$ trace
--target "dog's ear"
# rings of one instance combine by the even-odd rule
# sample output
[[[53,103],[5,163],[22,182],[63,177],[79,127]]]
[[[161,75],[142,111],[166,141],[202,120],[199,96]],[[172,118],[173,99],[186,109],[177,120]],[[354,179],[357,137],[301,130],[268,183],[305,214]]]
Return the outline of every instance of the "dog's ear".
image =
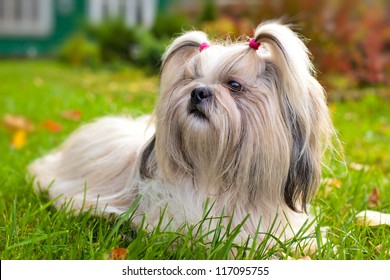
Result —
[[[155,144],[156,138],[155,134],[144,147],[141,153],[141,157],[139,169],[141,179],[144,179],[149,178],[150,179],[154,177],[156,169],[155,148]]]
[[[333,128],[331,123],[323,89],[313,76],[314,69],[310,59],[308,50],[300,38],[286,26],[275,23],[261,24],[256,30],[255,37],[256,42],[265,43],[270,53],[266,58],[270,63],[268,69],[275,72],[277,67],[277,74],[275,78],[275,82],[280,90],[279,94],[284,120],[290,133],[290,147],[291,151],[290,158],[289,174],[282,193],[286,204],[295,211],[306,211],[306,204],[314,194],[320,182],[321,172],[321,160],[325,147],[330,145]]]
[[[197,54],[201,51],[200,46],[203,44],[209,45],[207,37],[205,33],[198,31],[191,31],[184,34],[175,39],[172,43],[167,49],[162,58],[161,76],[160,89],[161,94],[163,94],[174,85],[183,78],[184,69],[186,65],[186,62],[190,60],[193,56]]]
[[[314,69],[310,59],[308,49],[299,37],[291,29],[284,25],[279,24],[275,22],[270,23],[265,23],[258,26],[255,32],[255,41],[261,43],[266,43],[271,55],[269,58],[277,67],[279,69],[283,85],[287,92],[289,101],[299,106],[303,106],[301,100],[307,96],[301,96],[308,90],[307,81],[312,75]],[[308,100],[303,101],[308,103]]]

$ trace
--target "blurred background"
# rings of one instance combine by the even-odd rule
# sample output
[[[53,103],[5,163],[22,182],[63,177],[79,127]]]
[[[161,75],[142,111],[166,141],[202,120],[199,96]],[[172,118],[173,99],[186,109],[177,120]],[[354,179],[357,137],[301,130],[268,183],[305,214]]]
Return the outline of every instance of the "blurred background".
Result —
[[[337,255],[332,246],[322,246],[321,251],[325,259],[390,259],[389,227],[358,228],[354,220],[359,210],[370,209],[390,213],[390,0],[201,0],[197,1],[183,0],[0,0],[0,214],[0,259],[93,259],[108,255],[99,238],[107,236],[113,243],[125,236],[125,232],[112,238],[116,225],[108,235],[99,232],[106,229],[105,224],[86,223],[82,217],[82,227],[76,226],[69,230],[61,215],[52,215],[52,211],[44,211],[52,202],[45,203],[35,195],[30,181],[26,181],[26,166],[32,161],[58,146],[79,126],[105,115],[129,115],[136,117],[153,112],[158,94],[160,59],[165,49],[175,36],[187,30],[199,29],[207,32],[212,39],[246,39],[253,37],[253,29],[261,22],[273,19],[281,19],[307,38],[306,43],[313,55],[319,81],[326,89],[329,109],[344,151],[330,156],[318,194],[312,205],[318,215],[319,225],[330,228],[328,237],[338,248]],[[146,256],[174,258],[188,254],[180,250],[173,252],[168,242],[161,254],[138,245],[164,241],[159,237],[135,242],[137,259]],[[80,236],[81,228],[86,244],[78,243],[74,237]]]
[[[283,0],[205,0],[201,1],[179,0],[0,0],[0,58],[47,58],[58,59],[72,65],[82,65],[93,66],[124,62],[144,68],[158,69],[159,60],[166,46],[174,36],[183,31],[196,28],[207,31],[211,37],[224,38],[236,38],[244,34],[251,37],[253,29],[260,22],[271,19],[282,19],[287,23],[294,24],[294,29],[310,40],[307,43],[315,59],[315,64],[320,73],[322,82],[327,89],[347,89],[372,85],[386,85],[390,83],[390,0],[316,0],[287,1]]]

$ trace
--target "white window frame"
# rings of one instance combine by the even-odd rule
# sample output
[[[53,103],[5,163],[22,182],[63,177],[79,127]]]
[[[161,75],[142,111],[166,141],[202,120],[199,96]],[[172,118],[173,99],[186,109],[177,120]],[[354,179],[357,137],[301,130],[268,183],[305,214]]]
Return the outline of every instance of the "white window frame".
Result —
[[[117,18],[124,15],[124,20],[127,26],[133,26],[137,24],[137,23],[149,28],[153,26],[157,7],[157,0],[89,0],[88,4],[88,8],[89,18],[90,22],[94,24],[98,24],[102,22],[108,18]]]
[[[2,10],[0,10],[0,36],[45,36],[51,34],[53,27],[53,0],[4,0],[0,0],[0,5],[2,5]],[[20,14],[16,16],[16,9],[19,8]],[[34,10],[32,5],[36,5]],[[18,8],[17,5],[21,5]]]

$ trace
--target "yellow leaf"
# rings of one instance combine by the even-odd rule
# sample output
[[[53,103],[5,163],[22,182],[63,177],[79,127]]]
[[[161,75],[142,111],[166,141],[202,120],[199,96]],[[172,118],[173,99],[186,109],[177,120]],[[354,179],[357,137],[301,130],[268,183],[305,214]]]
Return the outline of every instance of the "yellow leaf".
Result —
[[[323,182],[325,185],[325,196],[327,197],[332,191],[336,189],[340,189],[342,184],[342,183],[339,179],[335,178],[327,178],[323,180]]]
[[[11,146],[16,149],[20,149],[24,146],[25,146],[27,138],[27,134],[25,130],[20,130],[22,129],[18,130],[13,134],[11,145]]]

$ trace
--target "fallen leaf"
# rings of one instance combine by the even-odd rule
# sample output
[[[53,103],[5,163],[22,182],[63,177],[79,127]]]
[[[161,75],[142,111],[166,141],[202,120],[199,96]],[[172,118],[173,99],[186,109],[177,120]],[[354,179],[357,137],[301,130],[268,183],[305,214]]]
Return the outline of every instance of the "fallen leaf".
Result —
[[[360,226],[370,226],[389,225],[390,227],[390,214],[387,214],[376,211],[368,210],[367,210],[359,212],[356,216],[356,220]]]
[[[378,206],[380,202],[380,198],[379,189],[378,187],[374,187],[374,188],[370,194],[368,200],[368,206],[372,208],[373,207]]]
[[[69,110],[62,112],[62,117],[67,120],[76,121],[80,121],[82,116],[82,115],[81,111],[77,110]]]
[[[34,125],[31,121],[24,117],[19,115],[6,114],[3,118],[3,123],[6,128],[12,131],[16,131],[23,130],[29,132],[35,131],[34,130]]]
[[[335,178],[326,178],[325,180],[324,178],[324,182],[327,186],[328,185],[333,188],[339,189],[341,186],[341,181],[339,179]]]
[[[62,128],[61,124],[58,123],[52,120],[46,120],[45,122],[44,120],[43,127],[46,129],[51,132],[52,132],[56,133],[61,131],[62,129]]]
[[[328,196],[330,192],[331,192],[335,189],[340,189],[342,184],[340,180],[336,178],[327,178],[323,181],[325,185],[325,196]]]
[[[25,146],[27,138],[27,133],[25,130],[19,129],[21,130],[17,130],[13,135],[11,142],[11,146],[16,149],[20,149]]]
[[[109,255],[109,260],[125,260],[127,252],[127,249],[123,248],[114,248]]]
[[[350,163],[349,167],[354,170],[359,171],[368,171],[369,169],[370,168],[366,165],[360,164],[361,163],[357,163],[351,162],[353,163]]]

